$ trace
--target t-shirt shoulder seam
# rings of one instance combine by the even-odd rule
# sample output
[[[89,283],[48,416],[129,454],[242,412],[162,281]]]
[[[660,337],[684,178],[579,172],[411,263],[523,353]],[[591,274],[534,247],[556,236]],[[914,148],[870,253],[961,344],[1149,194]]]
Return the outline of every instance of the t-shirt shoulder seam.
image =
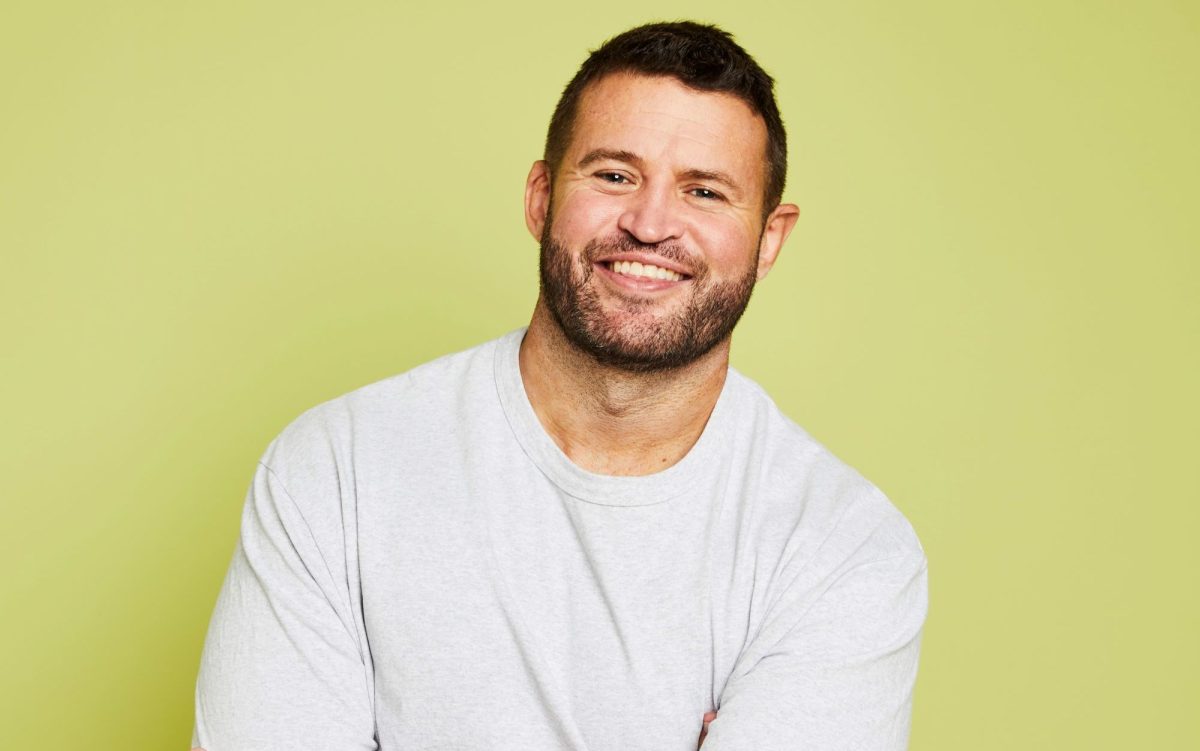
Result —
[[[264,468],[277,483],[302,523],[310,542],[320,559],[328,581],[336,586],[340,579],[335,575],[315,533],[301,505],[287,487],[282,477],[265,461],[260,460],[258,464]],[[357,634],[352,629],[351,633],[354,638],[354,642],[359,652],[359,657],[366,665],[366,657],[362,654],[361,645]],[[342,622],[343,628],[347,626],[339,609],[335,605],[335,610],[338,614],[338,620]],[[301,558],[302,564],[305,559]]]

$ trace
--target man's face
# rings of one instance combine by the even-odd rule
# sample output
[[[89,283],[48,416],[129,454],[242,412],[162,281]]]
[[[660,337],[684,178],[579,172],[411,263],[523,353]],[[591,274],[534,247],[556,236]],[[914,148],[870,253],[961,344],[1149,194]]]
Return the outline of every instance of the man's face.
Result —
[[[766,137],[765,124],[745,103],[728,94],[696,92],[671,78],[614,73],[589,86],[581,98],[570,143],[550,189],[549,204],[541,234],[541,280],[543,301],[570,341],[600,361],[634,371],[653,371],[685,365],[704,355],[728,337],[747,304],[756,280],[765,274],[771,263],[760,264]]]

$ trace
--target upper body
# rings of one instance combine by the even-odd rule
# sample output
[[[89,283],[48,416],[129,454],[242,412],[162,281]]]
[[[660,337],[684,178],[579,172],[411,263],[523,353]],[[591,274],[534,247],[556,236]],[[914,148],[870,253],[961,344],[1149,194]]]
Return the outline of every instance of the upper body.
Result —
[[[877,490],[783,418],[765,396],[728,366],[731,333],[755,286],[772,268],[799,213],[781,201],[787,149],[769,78],[723,31],[682,22],[652,25],[621,34],[592,54],[565,91],[550,125],[546,154],[529,172],[525,201],[527,227],[540,244],[541,291],[527,331],[356,392],[304,415],[268,449],[247,499],[241,539],[213,617],[198,683],[196,742],[209,748],[684,748],[694,742],[701,714],[717,709],[704,748],[903,749],[925,602],[924,557],[910,527]]]
[[[899,749],[905,741],[925,600],[924,555],[909,525],[877,489],[786,418],[754,383],[731,369],[706,427],[685,457],[663,472],[639,477],[589,473],[570,460],[543,429],[522,385],[518,361],[522,330],[351,393],[309,411],[284,430],[265,452],[247,499],[238,546],[214,616],[200,672],[194,744],[209,749],[556,749],[695,750],[702,714],[717,709],[704,749]]]

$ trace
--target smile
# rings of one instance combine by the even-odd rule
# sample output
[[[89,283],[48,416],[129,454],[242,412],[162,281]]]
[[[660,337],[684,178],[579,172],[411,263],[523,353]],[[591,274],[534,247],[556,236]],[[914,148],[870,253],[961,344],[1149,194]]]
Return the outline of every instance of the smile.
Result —
[[[636,277],[654,280],[673,281],[680,281],[685,277],[681,274],[668,269],[649,264],[645,264],[634,261],[613,261],[602,264],[611,271],[622,276]]]

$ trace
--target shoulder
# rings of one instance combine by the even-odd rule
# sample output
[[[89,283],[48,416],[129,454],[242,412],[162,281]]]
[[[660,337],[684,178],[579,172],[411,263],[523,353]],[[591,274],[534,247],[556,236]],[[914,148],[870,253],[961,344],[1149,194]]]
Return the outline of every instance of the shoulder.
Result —
[[[915,530],[906,517],[879,487],[817,440],[784,413],[758,384],[731,368],[730,379],[738,394],[739,424],[753,448],[747,460],[760,476],[759,513],[772,524],[788,527],[788,547],[800,544],[813,555],[822,553],[845,557],[842,563],[901,558],[910,559],[914,565],[924,566],[924,552]]]
[[[290,487],[294,484],[309,484],[329,477],[332,470],[352,467],[355,456],[382,451],[404,439],[407,433],[445,422],[448,409],[466,394],[476,394],[491,388],[495,345],[502,340],[492,340],[466,350],[443,356],[409,370],[363,386],[307,409],[284,427],[270,443],[260,462]]]

